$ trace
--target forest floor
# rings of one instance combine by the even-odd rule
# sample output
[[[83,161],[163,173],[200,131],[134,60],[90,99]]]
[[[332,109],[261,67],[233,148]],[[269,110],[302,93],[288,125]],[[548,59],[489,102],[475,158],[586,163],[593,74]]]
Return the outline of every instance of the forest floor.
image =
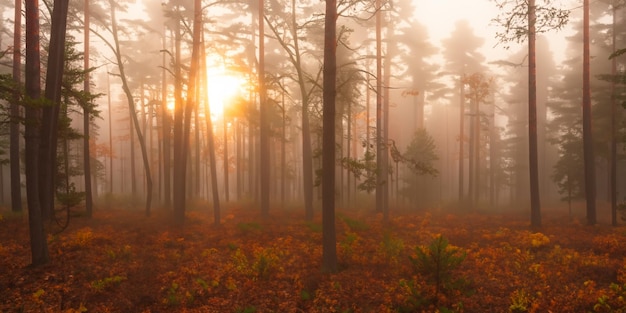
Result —
[[[538,231],[530,231],[527,215],[518,214],[417,212],[392,212],[390,224],[382,225],[382,216],[370,212],[342,211],[337,214],[337,246],[340,270],[333,274],[321,274],[322,232],[320,217],[312,222],[304,222],[302,212],[273,210],[270,219],[261,219],[256,210],[229,207],[223,214],[221,227],[213,227],[212,212],[196,210],[188,211],[184,227],[173,226],[169,214],[157,211],[149,218],[134,210],[96,210],[93,218],[74,217],[65,231],[48,237],[51,261],[48,265],[30,269],[27,217],[3,211],[0,223],[0,312],[344,312],[550,312],[625,312],[626,305],[626,228],[606,225],[587,226],[580,220],[571,221],[566,217],[544,218],[544,226]],[[440,235],[449,240],[449,245],[437,254],[428,248]],[[441,271],[418,262],[420,250],[433,262],[439,255]],[[436,276],[441,286],[437,292]]]

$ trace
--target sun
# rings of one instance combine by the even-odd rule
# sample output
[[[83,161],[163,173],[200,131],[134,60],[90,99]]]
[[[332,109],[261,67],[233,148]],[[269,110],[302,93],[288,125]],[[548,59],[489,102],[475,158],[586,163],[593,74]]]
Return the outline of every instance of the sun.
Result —
[[[221,117],[226,107],[233,104],[237,97],[242,95],[244,83],[244,79],[238,76],[234,73],[230,73],[223,68],[207,68],[207,84],[208,98],[212,117]]]

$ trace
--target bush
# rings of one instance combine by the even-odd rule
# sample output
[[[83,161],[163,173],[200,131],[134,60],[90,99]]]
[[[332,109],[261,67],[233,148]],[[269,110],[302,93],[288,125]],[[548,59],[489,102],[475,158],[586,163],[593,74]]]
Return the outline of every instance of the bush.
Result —
[[[450,246],[448,240],[440,235],[430,242],[429,247],[417,247],[415,250],[415,257],[409,256],[415,272],[425,277],[427,281],[433,284],[435,289],[434,302],[437,305],[439,295],[450,290],[459,290],[463,288],[465,284],[464,279],[455,279],[452,272],[466,259],[466,253],[458,248]]]

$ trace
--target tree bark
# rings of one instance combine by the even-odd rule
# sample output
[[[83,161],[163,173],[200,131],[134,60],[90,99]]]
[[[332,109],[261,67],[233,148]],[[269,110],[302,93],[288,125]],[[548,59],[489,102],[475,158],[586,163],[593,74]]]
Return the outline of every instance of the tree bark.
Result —
[[[174,222],[180,225],[184,222],[185,212],[185,183],[186,163],[183,157],[183,124],[184,112],[182,96],[182,82],[181,57],[181,44],[180,23],[177,19],[175,29],[175,97],[174,118],[173,133],[174,137],[173,148],[173,202]]]
[[[162,164],[163,168],[162,172],[163,182],[163,194],[164,204],[166,208],[171,208],[171,180],[170,182],[171,174],[171,149],[170,145],[171,137],[171,119],[167,102],[167,76],[165,67],[166,61],[164,52],[162,62],[163,66],[162,75],[162,100],[161,107],[162,129],[161,128],[162,136]],[[165,31],[164,29],[163,40],[163,51],[167,50]]]
[[[83,152],[84,172],[85,194],[85,198],[86,214],[88,217],[92,217],[93,211],[93,204],[91,178],[92,180],[91,169],[90,142],[90,119],[91,109],[89,103],[83,103],[83,129],[84,133],[83,140]],[[89,17],[89,0],[84,1],[85,6],[84,19],[84,69],[85,73],[83,90],[88,94],[90,91],[89,55],[89,24],[90,26]]]
[[[115,14],[115,1],[110,0],[111,12],[111,26],[115,47],[115,54],[122,83],[122,87],[126,96],[132,120],[141,149],[146,181],[146,195],[145,212],[146,216],[150,216],[151,212],[152,188],[152,179],[146,146],[144,137],[139,126],[139,121],[134,106],[133,97],[127,82],[119,43],[117,25]]]
[[[382,38],[381,31],[382,25],[381,0],[376,0],[376,83],[376,134],[375,138],[376,160],[376,212],[383,212],[384,200],[384,173],[386,173],[383,169],[383,152],[382,131],[383,124],[382,117],[382,65]]]
[[[336,21],[337,15],[336,0],[326,0],[326,6],[323,81],[323,153],[322,157],[323,161],[322,195],[323,245],[323,258],[322,267],[323,271],[333,273],[338,270],[337,261],[335,223],[335,148],[336,144],[335,139],[335,111],[336,89]]]
[[[110,200],[112,199],[114,190],[113,185],[114,187],[113,178],[114,180],[113,169],[113,164],[114,152],[112,132],[112,120],[111,97],[110,80],[108,72],[108,66],[107,68],[107,98],[109,125],[109,146],[110,150],[109,169],[109,189],[109,201],[108,205],[110,206]]]
[[[21,24],[22,0],[15,0],[14,34],[13,59],[13,78],[16,88],[14,92],[14,97],[10,105],[11,124],[10,125],[10,164],[11,206],[13,212],[22,212],[22,207],[21,184],[20,161],[20,125],[19,121],[20,117],[20,110],[19,106],[20,98],[20,89],[16,87],[21,86]]]
[[[461,204],[464,200],[464,147],[465,109],[465,73],[462,73],[459,78],[460,90],[460,94],[459,109],[460,113],[459,124],[459,162],[458,166],[459,171],[458,176],[458,188],[459,186],[458,195],[459,201]]]
[[[25,107],[25,162],[26,192],[28,211],[29,230],[31,253],[31,266],[43,265],[49,261],[49,256],[46,236],[43,225],[42,207],[40,201],[38,152],[40,145],[40,132],[41,112],[35,102],[39,101],[41,93],[40,82],[40,57],[39,34],[39,11],[38,0],[25,0],[26,35],[25,80],[25,89],[28,103]]]
[[[39,149],[40,191],[39,195],[41,207],[44,218],[48,218],[52,217],[54,206],[54,198],[57,155],[56,153],[57,143],[57,127],[60,110],[61,92],[65,60],[65,39],[67,15],[69,5],[68,0],[55,0],[52,15],[51,30],[46,78],[45,97],[50,103],[42,108],[41,140]]]
[[[589,0],[584,0],[583,5],[583,94],[582,106],[583,112],[583,144],[585,187],[587,224],[592,225],[596,224],[596,198],[595,169],[592,130],[590,72],[590,54],[589,15]]]
[[[265,55],[264,41],[265,37],[264,32],[264,0],[259,0],[259,65],[258,73],[259,85],[260,115],[260,163],[261,213],[264,218],[267,218],[269,214],[270,196],[270,141],[269,106],[266,100],[265,73],[265,62],[264,53]]]
[[[610,155],[610,192],[611,214],[611,222],[612,226],[618,226],[617,213],[617,138],[616,131],[617,133],[616,120],[617,109],[616,92],[616,85],[614,79],[611,82],[611,98],[610,102],[611,110],[611,132]],[[617,7],[615,3],[617,1],[613,1],[612,8],[612,52],[616,52],[616,33],[617,29],[616,27],[617,19],[616,14]],[[617,73],[617,61],[615,57],[611,61],[611,74],[613,78]]]
[[[528,46],[529,62],[528,77],[529,81],[528,85],[529,103],[528,107],[529,117],[529,124],[528,128],[529,136],[529,163],[531,206],[531,227],[536,228],[541,227],[540,197],[539,190],[538,155],[537,130],[537,114],[536,91],[536,63],[535,48],[536,36],[535,31],[536,13],[535,0],[529,0],[528,25],[529,29],[528,38],[529,41]]]
[[[213,205],[214,219],[214,225],[219,226],[221,222],[221,211],[218,186],[216,158],[214,138],[213,125],[210,117],[211,115],[210,107],[208,101],[209,97],[208,92],[208,88],[204,88],[205,92],[204,99],[204,107],[206,119],[205,119],[207,131],[207,135],[209,159]],[[201,69],[202,67],[201,75],[204,79],[204,83],[207,81],[206,77],[207,73],[204,41],[204,37],[202,37],[202,47],[200,51],[201,55],[200,59]]]

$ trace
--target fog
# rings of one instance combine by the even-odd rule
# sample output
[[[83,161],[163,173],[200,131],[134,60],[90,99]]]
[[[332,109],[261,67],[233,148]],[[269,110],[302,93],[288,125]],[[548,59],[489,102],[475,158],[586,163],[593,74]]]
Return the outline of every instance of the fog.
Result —
[[[339,4],[338,34],[336,205],[344,209],[373,210],[376,192],[386,191],[390,210],[470,208],[481,210],[524,210],[530,206],[528,150],[528,63],[526,42],[498,42],[497,34],[505,29],[494,20],[504,12],[488,1],[398,2],[383,4],[381,78],[377,76],[374,8],[367,4]],[[203,2],[203,65],[197,64],[199,73],[193,98],[188,97],[192,48],[193,2],[173,1],[162,3],[121,1],[117,6],[120,52],[145,145],[154,188],[152,199],[158,208],[170,207],[174,173],[174,128],[164,129],[166,121],[174,122],[175,108],[189,101],[194,105],[189,121],[189,144],[184,181],[186,199],[195,206],[211,207],[212,191],[206,104],[211,112],[219,198],[221,203],[258,203],[261,191],[260,138],[259,122],[260,92],[264,92],[270,121],[270,197],[272,207],[304,208],[306,189],[313,188],[313,206],[320,207],[321,151],[323,3],[311,2],[292,4],[273,1],[265,3],[264,91],[259,87],[258,7],[242,3]],[[556,207],[584,198],[584,180],[581,174],[582,134],[581,122],[582,54],[581,10],[574,2],[556,4],[570,13],[566,27],[537,36],[537,122],[539,177],[542,207]],[[93,70],[90,75],[98,116],[92,120],[93,195],[99,207],[131,199],[136,207],[145,201],[147,186],[139,139],[130,117],[117,62],[110,45],[113,41],[109,4],[104,1],[90,3],[91,29],[89,59]],[[599,205],[609,203],[610,92],[623,97],[624,90],[598,78],[611,73],[612,29],[611,5],[594,1],[591,12],[591,65],[596,177]],[[78,51],[83,52],[83,2],[71,0],[68,32]],[[75,169],[69,178],[78,190],[84,190],[81,139],[69,140],[69,158]],[[4,5],[0,51],[12,47],[12,4]],[[623,149],[618,149],[618,199],[624,198]],[[616,12],[617,49],[623,48],[624,29],[623,8]],[[82,110],[68,107],[72,129],[82,134]],[[9,203],[9,166],[3,166],[1,203]],[[377,122],[377,104],[388,109],[388,116]],[[389,168],[388,174],[376,182],[376,167]],[[3,55],[1,71],[10,72],[10,56]],[[377,164],[376,153],[387,155],[387,165]],[[616,111],[621,133],[624,113],[621,107]],[[619,57],[615,68],[624,73],[624,57]]]
[[[87,0],[24,1],[0,0],[0,269],[0,312],[551,312],[624,311],[626,291],[626,232],[625,83],[626,77],[624,1],[537,1],[530,0],[350,1],[297,1]]]

